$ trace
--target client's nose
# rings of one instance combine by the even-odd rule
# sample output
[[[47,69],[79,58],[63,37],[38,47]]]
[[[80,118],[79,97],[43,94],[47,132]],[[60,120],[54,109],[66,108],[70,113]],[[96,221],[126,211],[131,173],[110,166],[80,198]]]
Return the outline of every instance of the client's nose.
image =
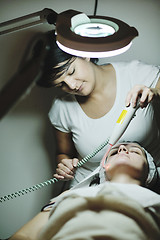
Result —
[[[123,152],[123,151],[127,153],[128,153],[128,150],[126,146],[124,145],[120,145],[118,151],[118,153]]]

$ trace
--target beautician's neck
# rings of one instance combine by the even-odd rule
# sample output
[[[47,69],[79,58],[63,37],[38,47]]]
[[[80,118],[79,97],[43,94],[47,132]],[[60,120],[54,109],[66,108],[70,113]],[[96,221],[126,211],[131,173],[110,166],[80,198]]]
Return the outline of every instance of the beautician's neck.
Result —
[[[109,64],[106,66],[102,66],[98,65],[100,66],[95,65],[95,78],[97,79],[96,84],[96,89],[94,89],[94,94],[98,95],[103,93],[101,92],[105,92],[105,94],[107,90],[110,94],[111,89],[110,91],[111,87],[109,86],[113,86],[115,77],[115,72],[114,74],[113,66]]]

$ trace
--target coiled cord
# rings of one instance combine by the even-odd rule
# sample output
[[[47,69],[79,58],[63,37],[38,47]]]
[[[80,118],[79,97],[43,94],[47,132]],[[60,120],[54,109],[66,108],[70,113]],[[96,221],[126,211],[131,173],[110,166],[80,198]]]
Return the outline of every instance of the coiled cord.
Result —
[[[7,200],[9,200],[26,194],[36,190],[40,189],[45,186],[47,186],[53,183],[55,183],[59,181],[57,178],[53,178],[51,179],[50,179],[44,182],[40,183],[28,188],[21,190],[17,191],[17,192],[6,195],[2,197],[0,197],[0,203],[2,203],[6,201]],[[88,161],[93,157],[108,144],[109,140],[108,138],[106,141],[105,141],[91,153],[89,154],[81,160],[78,162],[77,167],[80,167]]]

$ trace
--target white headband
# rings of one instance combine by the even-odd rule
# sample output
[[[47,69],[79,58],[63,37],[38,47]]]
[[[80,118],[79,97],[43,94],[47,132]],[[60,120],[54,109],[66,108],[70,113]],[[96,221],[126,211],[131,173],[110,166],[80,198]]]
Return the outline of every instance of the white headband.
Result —
[[[150,153],[149,153],[142,147],[144,151],[145,152],[149,167],[149,171],[148,176],[146,182],[146,186],[152,185],[156,182],[157,178],[157,170],[155,164],[153,160],[153,158]]]

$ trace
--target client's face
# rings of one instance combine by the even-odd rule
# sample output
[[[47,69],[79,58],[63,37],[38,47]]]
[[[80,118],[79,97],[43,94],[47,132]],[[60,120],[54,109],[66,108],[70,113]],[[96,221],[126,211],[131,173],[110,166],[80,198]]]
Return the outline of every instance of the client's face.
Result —
[[[107,177],[110,181],[115,175],[116,174],[126,174],[135,179],[141,180],[143,181],[146,177],[148,173],[148,170],[146,157],[143,149],[136,143],[124,143],[113,146],[108,155],[106,167],[105,166],[106,170]]]

